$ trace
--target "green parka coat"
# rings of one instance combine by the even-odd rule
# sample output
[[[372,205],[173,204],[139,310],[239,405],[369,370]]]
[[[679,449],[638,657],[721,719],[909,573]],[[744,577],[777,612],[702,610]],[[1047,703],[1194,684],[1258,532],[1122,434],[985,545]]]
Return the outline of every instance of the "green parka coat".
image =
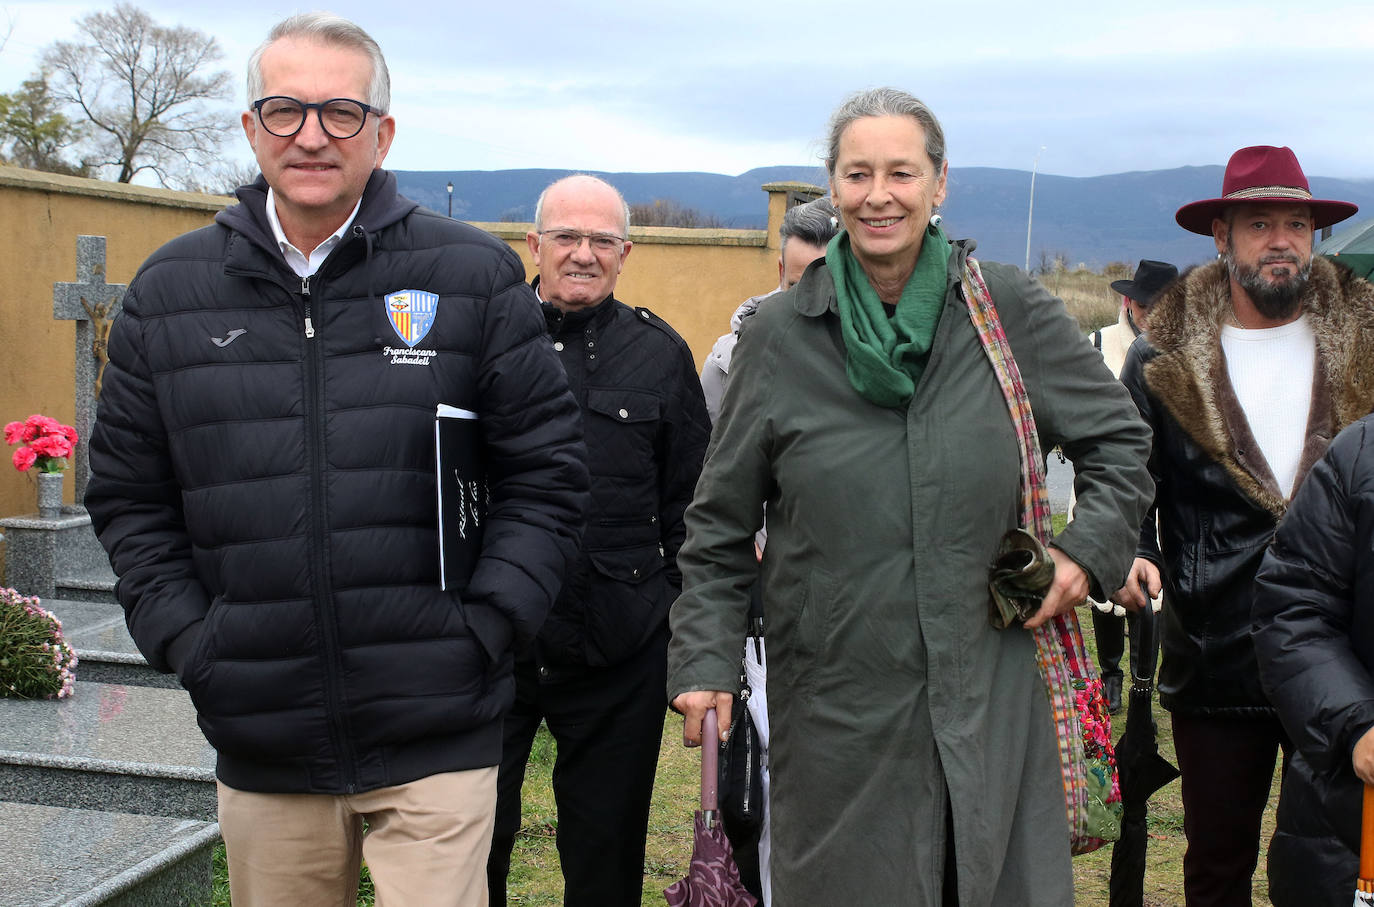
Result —
[[[744,326],[706,465],[687,516],[687,540],[679,555],[685,590],[672,609],[668,693],[736,689],[751,579],[758,574],[752,540],[766,503],[769,541],[761,568],[768,636],[773,905],[939,905],[949,820],[952,824],[960,905],[1070,905],[1073,899],[1068,833],[1052,724],[1030,634],[1018,627],[998,632],[989,624],[988,568],[1002,534],[1019,524],[1019,462],[1012,424],[997,381],[967,314],[958,278],[972,242],[951,249],[946,299],[925,374],[906,409],[880,408],[861,398],[848,382],[833,283],[823,259],[813,264],[793,291],[770,298]],[[984,263],[983,272],[1025,380],[1043,446],[1061,445],[1076,467],[1077,517],[1055,542],[1088,572],[1096,598],[1120,587],[1130,563],[1139,524],[1153,491],[1146,467],[1150,436],[1129,397],[1056,297],[1013,267]]]

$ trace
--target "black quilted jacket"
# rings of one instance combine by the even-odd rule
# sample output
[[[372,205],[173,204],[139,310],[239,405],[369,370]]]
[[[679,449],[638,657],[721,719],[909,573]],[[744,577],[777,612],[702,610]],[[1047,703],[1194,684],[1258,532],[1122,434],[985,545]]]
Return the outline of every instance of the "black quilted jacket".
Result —
[[[711,430],[699,379],[688,345],[663,321],[644,308],[633,309],[610,296],[596,307],[565,314],[545,302],[550,336],[582,408],[591,482],[591,502],[581,554],[539,637],[538,657],[556,675],[558,665],[612,665],[634,655],[666,621],[669,608],[682,589],[676,557],[685,537],[684,514],[694,492]]]
[[[349,232],[313,277],[303,281],[287,268],[265,218],[265,182],[246,188],[214,224],[168,243],[139,269],[111,331],[107,372],[91,444],[92,475],[86,502],[113,566],[131,634],[153,667],[176,671],[197,707],[201,728],[218,752],[218,777],[232,787],[254,791],[342,793],[398,784],[440,772],[495,765],[500,757],[502,713],[513,699],[512,645],[537,633],[574,555],[588,495],[580,417],[517,257],[492,236],[417,207],[396,193],[394,176],[376,171]],[[490,498],[481,558],[463,600],[438,588],[433,423],[440,402],[479,412]],[[438,294],[432,324],[411,346],[387,314],[403,289]]]
[[[1271,898],[1277,907],[1349,904],[1355,885],[1360,837],[1361,782],[1353,772],[1351,756],[1356,742],[1374,726],[1374,489],[1374,417],[1366,417],[1339,434],[1298,491],[1258,572],[1253,608],[1253,636],[1262,682],[1297,750],[1285,774],[1274,839],[1268,852]]]

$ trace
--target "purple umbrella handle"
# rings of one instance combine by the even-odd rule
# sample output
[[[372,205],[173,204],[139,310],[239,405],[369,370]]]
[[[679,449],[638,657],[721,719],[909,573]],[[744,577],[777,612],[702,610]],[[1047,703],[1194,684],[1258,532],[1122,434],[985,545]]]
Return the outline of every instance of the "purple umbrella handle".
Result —
[[[702,734],[701,805],[704,813],[713,814],[718,808],[718,783],[719,777],[718,764],[720,747],[717,711],[713,708],[707,711],[703,719]]]

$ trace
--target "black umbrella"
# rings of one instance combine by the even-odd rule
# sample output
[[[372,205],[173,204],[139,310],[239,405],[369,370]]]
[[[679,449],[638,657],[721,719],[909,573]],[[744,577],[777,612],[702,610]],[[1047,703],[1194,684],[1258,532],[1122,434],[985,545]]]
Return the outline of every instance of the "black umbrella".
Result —
[[[1153,680],[1158,653],[1158,641],[1155,628],[1156,618],[1146,591],[1147,605],[1135,615],[1138,646],[1131,660],[1132,681],[1126,718],[1126,729],[1115,748],[1123,808],[1121,835],[1113,847],[1109,888],[1109,907],[1142,907],[1147,839],[1146,823],[1148,799],[1153,793],[1179,776],[1179,771],[1158,753],[1157,727],[1152,714]]]

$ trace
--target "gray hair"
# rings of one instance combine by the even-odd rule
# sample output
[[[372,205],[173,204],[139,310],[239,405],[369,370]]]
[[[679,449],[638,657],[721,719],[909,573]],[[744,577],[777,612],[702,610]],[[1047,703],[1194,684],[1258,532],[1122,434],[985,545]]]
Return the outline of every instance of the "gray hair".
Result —
[[[255,49],[249,60],[247,71],[247,92],[250,105],[264,95],[264,80],[261,67],[262,57],[271,44],[285,38],[297,38],[362,51],[370,60],[372,73],[365,102],[380,114],[385,114],[390,108],[390,84],[389,71],[380,47],[372,37],[355,23],[330,13],[311,12],[296,15],[282,21],[274,27],[265,41]]]
[[[587,179],[604,186],[614,193],[623,211],[623,234],[628,237],[630,222],[630,209],[622,194],[613,185],[598,177],[585,173],[574,173],[556,180],[544,189],[539,196],[536,203],[534,218],[535,233],[543,230],[543,207],[547,194],[553,189],[561,184],[574,179]]]
[[[925,134],[925,151],[938,173],[945,160],[946,148],[943,130],[933,112],[920,100],[902,90],[885,87],[861,92],[851,96],[831,116],[825,165],[830,175],[834,177],[840,141],[846,129],[856,120],[868,117],[899,116],[911,117],[921,126]]]
[[[822,197],[800,205],[793,206],[785,212],[780,229],[780,254],[784,251],[788,240],[794,237],[813,246],[825,248],[838,231],[838,213],[829,199]]]

